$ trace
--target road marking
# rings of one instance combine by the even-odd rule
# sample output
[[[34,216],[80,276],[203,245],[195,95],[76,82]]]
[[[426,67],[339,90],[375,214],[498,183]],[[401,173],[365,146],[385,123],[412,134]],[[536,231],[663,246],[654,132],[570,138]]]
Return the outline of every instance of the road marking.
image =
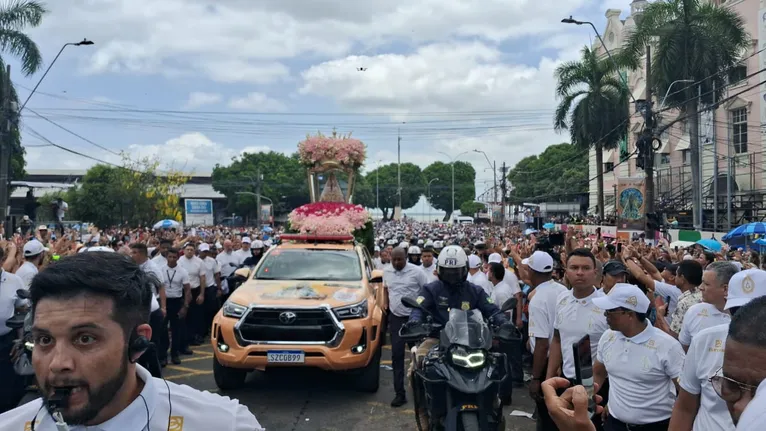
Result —
[[[210,375],[214,373],[211,371],[197,371],[193,373],[188,373],[170,376],[164,377],[165,380],[173,380],[185,378],[189,377],[193,377],[205,375]]]
[[[178,371],[180,371],[188,373],[195,373],[203,370],[199,370],[188,368],[182,367],[174,365],[168,365],[167,368],[171,370]]]
[[[392,363],[392,361],[390,360],[381,360],[380,363],[384,365],[391,365]]]
[[[189,358],[186,358],[182,359],[182,363],[186,362],[204,360],[211,359],[215,356],[211,354],[212,355],[200,356],[195,355]]]
[[[380,402],[372,401],[368,401],[367,404],[376,407],[380,407],[388,409],[392,408],[390,406],[390,405]],[[398,410],[398,409],[394,411],[401,413],[411,415],[409,414],[414,415],[415,413],[416,412],[412,409],[408,409]]]

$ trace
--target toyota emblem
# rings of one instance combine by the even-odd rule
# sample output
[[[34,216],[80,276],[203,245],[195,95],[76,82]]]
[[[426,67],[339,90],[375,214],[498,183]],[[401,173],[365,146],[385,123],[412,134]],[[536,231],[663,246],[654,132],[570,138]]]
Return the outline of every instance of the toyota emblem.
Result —
[[[286,324],[291,324],[295,322],[297,318],[297,316],[294,312],[288,311],[284,312],[283,312],[279,315],[279,319],[281,323]]]

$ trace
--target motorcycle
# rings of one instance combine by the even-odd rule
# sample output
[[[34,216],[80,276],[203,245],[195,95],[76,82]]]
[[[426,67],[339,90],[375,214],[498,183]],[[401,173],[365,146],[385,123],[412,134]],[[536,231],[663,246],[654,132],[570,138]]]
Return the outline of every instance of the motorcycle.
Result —
[[[499,383],[510,376],[510,368],[505,354],[492,351],[493,339],[511,342],[521,338],[521,333],[511,325],[498,327],[487,324],[478,310],[450,309],[448,322],[444,325],[434,322],[434,316],[411,298],[402,298],[402,304],[408,307],[420,309],[426,316],[426,322],[414,327],[403,326],[399,335],[406,341],[417,342],[440,330],[439,343],[431,349],[411,376],[413,383],[417,426],[419,431],[487,431],[505,429],[505,419],[502,412],[503,406],[498,396]],[[427,430],[422,430],[421,410],[418,404],[424,401],[429,426]],[[515,307],[516,299],[511,297],[501,308],[502,313]]]

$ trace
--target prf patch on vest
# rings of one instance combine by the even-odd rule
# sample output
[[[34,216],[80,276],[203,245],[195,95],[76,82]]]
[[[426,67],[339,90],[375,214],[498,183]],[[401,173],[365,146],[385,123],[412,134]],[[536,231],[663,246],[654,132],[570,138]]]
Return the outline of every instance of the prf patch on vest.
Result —
[[[171,416],[170,419],[170,425],[168,429],[170,431],[183,431],[184,420],[184,416]]]

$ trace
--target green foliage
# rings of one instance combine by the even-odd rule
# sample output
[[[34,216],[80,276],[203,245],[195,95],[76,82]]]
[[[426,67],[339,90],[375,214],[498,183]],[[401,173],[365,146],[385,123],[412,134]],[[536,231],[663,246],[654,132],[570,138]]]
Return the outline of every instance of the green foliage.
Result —
[[[526,157],[519,161],[509,173],[508,178],[513,187],[510,196],[510,203],[519,204],[524,202],[563,201],[573,201],[578,194],[587,193],[588,189],[588,155],[576,147],[567,143],[550,146],[540,155]]]
[[[486,208],[485,204],[473,201],[474,200],[470,200],[462,203],[460,207],[460,213],[464,216],[474,217],[476,213]]]
[[[373,177],[365,176],[358,172],[355,177],[355,183],[353,199],[353,203],[361,205],[367,208],[375,208],[376,205],[375,200],[375,178]]]
[[[282,153],[271,151],[267,153],[247,153],[232,159],[232,163],[227,166],[216,165],[212,174],[213,188],[228,197],[228,212],[244,216],[255,216],[257,212],[256,207],[256,197],[249,195],[237,195],[236,192],[257,192],[258,174],[264,175],[260,194],[274,201],[274,214],[289,212],[293,209],[310,201],[306,169],[300,164],[297,154],[288,157]],[[268,204],[268,200],[262,200],[262,204]]]
[[[740,63],[743,52],[750,51],[751,41],[745,27],[744,18],[734,9],[726,5],[719,6],[711,2],[702,2],[698,0],[659,0],[647,5],[634,31],[628,35],[627,42],[620,54],[619,61],[637,70],[644,62],[645,48],[650,42],[652,46],[652,83],[655,94],[664,95],[672,83],[679,80],[702,81],[702,95],[710,95],[715,87],[718,98],[726,91],[728,74],[722,72]],[[665,105],[686,109],[686,104],[697,102],[698,86],[681,83],[673,86]],[[659,43],[651,42],[655,37],[659,37]]]
[[[367,198],[371,202],[359,203],[371,208],[375,208],[376,181],[378,181],[379,197],[380,208],[383,213],[383,218],[388,219],[393,216],[393,211],[398,203],[397,188],[397,163],[392,163],[380,167],[368,173],[365,178],[369,185],[372,196]],[[411,208],[416,205],[424,191],[423,175],[420,169],[417,165],[410,163],[401,163],[401,170],[402,198],[402,209],[405,210]]]
[[[11,2],[7,2],[0,6],[0,48],[20,60],[23,74],[28,76],[38,71],[43,63],[42,56],[36,43],[22,31],[27,27],[36,27],[40,25],[43,17],[47,12],[42,3],[30,0],[18,0]],[[6,69],[3,64],[3,72]]]
[[[372,221],[368,221],[362,229],[358,229],[353,232],[356,241],[367,248],[371,255],[374,253],[374,229]]]
[[[181,209],[179,205],[179,193],[188,178],[174,171],[159,173],[159,161],[151,158],[132,160],[123,155],[123,166],[117,167],[105,165],[95,165],[88,170],[79,185],[66,191],[43,196],[37,200],[41,205],[37,212],[51,217],[50,202],[60,195],[69,205],[67,218],[92,223],[101,228],[117,225],[126,224],[133,226],[150,225],[161,219],[170,218],[181,221]]]
[[[435,178],[439,179],[432,182],[430,188],[430,196],[427,196],[429,203],[435,208],[446,212],[444,220],[448,220],[453,209],[452,204],[452,169],[450,164],[437,161],[426,167],[423,171],[424,180],[427,182]],[[455,210],[459,209],[460,202],[474,201],[476,195],[475,188],[475,183],[476,173],[472,165],[466,162],[458,161],[454,163],[455,171]]]

